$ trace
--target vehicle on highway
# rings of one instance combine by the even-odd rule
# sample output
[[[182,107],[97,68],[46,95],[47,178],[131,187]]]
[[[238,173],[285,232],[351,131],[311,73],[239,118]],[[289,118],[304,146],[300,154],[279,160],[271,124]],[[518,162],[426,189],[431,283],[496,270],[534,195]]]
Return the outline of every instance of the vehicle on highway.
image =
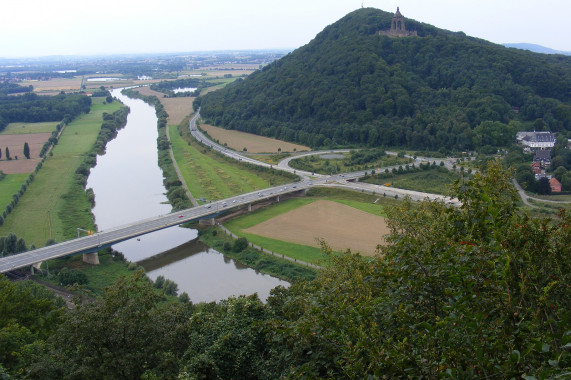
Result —
[[[211,205],[209,204],[205,207],[209,209],[211,208]]]

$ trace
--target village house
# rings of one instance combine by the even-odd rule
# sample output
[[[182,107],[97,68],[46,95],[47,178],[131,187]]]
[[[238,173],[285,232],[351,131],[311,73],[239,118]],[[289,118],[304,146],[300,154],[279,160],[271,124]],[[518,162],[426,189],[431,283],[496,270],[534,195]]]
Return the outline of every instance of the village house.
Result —
[[[554,193],[561,192],[562,190],[562,186],[560,182],[554,177],[553,177],[549,180],[549,184],[551,188],[551,192]]]
[[[535,152],[535,155],[533,161],[539,163],[541,168],[548,168],[551,164],[551,151],[548,149],[540,149]]]

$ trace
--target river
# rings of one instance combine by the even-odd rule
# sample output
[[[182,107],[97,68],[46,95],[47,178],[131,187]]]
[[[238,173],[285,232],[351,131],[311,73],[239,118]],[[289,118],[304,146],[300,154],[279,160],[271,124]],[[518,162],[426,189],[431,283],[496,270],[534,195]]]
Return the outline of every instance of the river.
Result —
[[[120,93],[121,89],[114,89],[112,95],[131,108],[126,126],[120,130],[116,138],[108,143],[105,154],[97,157],[97,166],[92,169],[86,186],[93,189],[96,202],[93,212],[99,231],[126,224],[139,220],[171,212],[171,206],[167,203],[166,190],[163,185],[162,171],[159,167],[156,140],[158,136],[156,115],[153,107],[138,99],[131,99]],[[287,282],[258,272],[242,265],[197,241],[197,230],[178,227],[172,227],[114,245],[114,249],[123,253],[127,260],[140,263],[146,270],[149,277],[153,280],[162,275],[178,284],[179,294],[186,291],[193,303],[217,301],[233,296],[257,293],[261,300],[266,300],[270,290],[279,285],[288,286]]]

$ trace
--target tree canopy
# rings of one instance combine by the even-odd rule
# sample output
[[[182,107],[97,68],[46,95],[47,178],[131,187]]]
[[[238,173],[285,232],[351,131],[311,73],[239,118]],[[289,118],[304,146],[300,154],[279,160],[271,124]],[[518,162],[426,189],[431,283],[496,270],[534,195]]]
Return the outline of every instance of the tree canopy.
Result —
[[[23,95],[14,96],[12,95],[0,95],[0,131],[4,130],[8,123],[15,122],[25,122],[64,121],[68,122],[80,114],[89,112],[91,104],[91,98],[78,94],[61,94],[54,96],[40,96],[32,92],[28,92]]]

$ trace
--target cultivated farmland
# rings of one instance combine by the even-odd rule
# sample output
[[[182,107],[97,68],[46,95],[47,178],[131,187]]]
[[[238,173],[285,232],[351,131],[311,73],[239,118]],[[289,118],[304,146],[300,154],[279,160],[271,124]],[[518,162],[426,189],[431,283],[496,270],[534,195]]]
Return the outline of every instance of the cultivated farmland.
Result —
[[[39,153],[42,147],[52,134],[49,133],[36,133],[30,134],[0,135],[0,149],[2,149],[2,158],[0,161],[0,170],[7,174],[30,173],[33,171],[40,160]],[[30,159],[25,159],[23,152],[23,147],[26,142],[28,143],[30,150]],[[12,160],[7,160],[6,153],[6,146],[9,150]]]
[[[237,151],[242,151],[245,147],[248,153],[277,153],[279,148],[281,152],[306,151],[310,151],[311,148],[274,139],[234,130],[228,130],[210,125],[201,123],[200,128],[208,133],[213,140],[217,140],[221,144],[227,144],[227,146]]]
[[[323,238],[334,250],[343,251],[348,248],[353,252],[357,252],[371,256],[375,254],[377,245],[384,242],[383,236],[390,233],[383,217],[371,214],[337,202],[323,200],[319,200],[309,204],[295,209],[275,217],[245,230],[245,233],[260,235],[274,239],[308,246],[319,247],[319,240]]]

